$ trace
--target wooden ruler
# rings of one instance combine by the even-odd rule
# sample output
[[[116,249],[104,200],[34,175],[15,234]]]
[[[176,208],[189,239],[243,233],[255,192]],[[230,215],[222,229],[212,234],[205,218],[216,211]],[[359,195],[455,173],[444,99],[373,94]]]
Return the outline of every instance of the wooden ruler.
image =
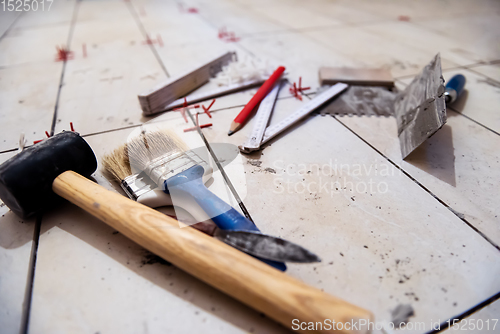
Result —
[[[242,153],[249,153],[258,150],[264,144],[285,130],[301,120],[313,111],[320,107],[330,99],[347,89],[348,85],[343,83],[338,83],[304,104],[296,111],[275,125],[267,127],[268,122],[278,94],[280,85],[275,87],[262,102],[256,116],[257,118],[251,134],[247,142],[239,147]],[[259,142],[259,136],[261,139]]]

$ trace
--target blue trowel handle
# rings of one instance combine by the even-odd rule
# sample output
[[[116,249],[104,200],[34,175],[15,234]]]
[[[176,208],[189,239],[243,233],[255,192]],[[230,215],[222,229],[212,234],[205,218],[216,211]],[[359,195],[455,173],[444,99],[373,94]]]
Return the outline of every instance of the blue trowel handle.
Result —
[[[210,191],[207,189],[202,180],[204,169],[200,166],[194,166],[166,180],[164,186],[165,192],[173,197],[176,197],[176,191],[180,196],[187,195],[193,198],[218,227],[223,230],[234,230],[251,231],[260,232],[256,225]],[[282,271],[286,270],[285,263],[267,260],[258,258],[262,261]]]
[[[466,82],[466,78],[461,74],[457,74],[450,79],[446,85],[445,94],[445,98],[447,103],[451,103],[453,102],[459,97],[463,90]]]

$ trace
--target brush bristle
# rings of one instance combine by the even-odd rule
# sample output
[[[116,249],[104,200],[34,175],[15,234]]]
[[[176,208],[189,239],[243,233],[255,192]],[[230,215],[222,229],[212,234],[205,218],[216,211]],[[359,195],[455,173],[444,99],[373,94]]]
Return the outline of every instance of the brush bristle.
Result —
[[[108,155],[103,156],[102,160],[102,164],[106,172],[107,172],[119,182],[120,182],[128,176],[132,174],[129,160],[127,152],[127,148],[125,144],[116,149]]]
[[[139,170],[145,170],[152,160],[165,155],[169,155],[178,152],[184,152],[188,150],[187,146],[174,132],[164,129],[160,130],[150,131],[143,131],[140,135],[135,137],[128,141],[127,146],[128,156],[132,165]]]

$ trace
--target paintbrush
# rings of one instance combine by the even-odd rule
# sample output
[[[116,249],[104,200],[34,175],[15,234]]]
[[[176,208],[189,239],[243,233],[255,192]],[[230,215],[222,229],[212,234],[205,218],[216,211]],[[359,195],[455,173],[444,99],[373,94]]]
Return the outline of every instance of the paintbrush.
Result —
[[[186,151],[187,147],[175,134],[164,130],[149,132],[143,130],[140,135],[129,140],[128,144],[122,146],[103,158],[103,164],[106,171],[118,181],[129,197],[151,207],[170,205],[180,206],[191,214],[196,220],[202,222],[191,226],[200,230],[238,249],[256,257],[280,270],[285,270],[286,266],[281,261],[305,263],[321,261],[317,256],[300,246],[283,239],[263,234],[256,228],[254,224],[242,216],[230,206],[218,198],[215,204],[220,210],[224,206],[223,213],[228,213],[233,225],[223,224],[219,221],[218,228],[214,228],[213,222],[208,218],[213,217],[214,207],[210,217],[191,194],[181,193],[174,189],[166,192],[173,195],[172,197],[156,187],[160,183],[158,176],[164,173],[169,175],[183,172],[194,166],[203,174],[201,186],[207,192],[211,194],[204,185],[211,176],[212,168],[193,151]],[[164,165],[165,161],[170,161],[169,165],[175,172],[169,171]],[[156,183],[148,175],[157,175]],[[237,219],[237,215],[244,219],[243,223]],[[140,171],[132,175],[132,169]]]
[[[186,154],[186,147],[182,140],[173,134],[163,131],[153,130],[155,131],[142,131],[140,135],[129,139],[127,147],[130,162],[133,167],[144,172],[167,193],[171,195],[174,205],[176,198],[192,197],[217,226],[220,230],[231,231],[241,231],[260,232],[256,225],[206,188],[202,180],[204,169],[199,163],[199,157],[194,158],[192,154]],[[280,270],[286,270],[285,263],[268,260],[258,257],[261,260]],[[271,245],[267,249],[272,249],[279,241]]]
[[[152,208],[157,208],[165,206],[172,206],[173,204],[171,197],[160,189],[145,173],[135,174],[132,171],[128,155],[127,145],[123,144],[110,153],[102,157],[102,163],[104,170],[112,179],[116,180],[127,195],[131,199]],[[177,206],[189,212],[194,221],[188,217],[180,216],[175,218],[209,235],[213,235],[215,231],[215,225],[200,207],[193,201],[186,201],[180,204],[178,200]],[[204,168],[205,172],[203,178],[205,184],[211,179],[212,169],[209,165],[204,164]]]

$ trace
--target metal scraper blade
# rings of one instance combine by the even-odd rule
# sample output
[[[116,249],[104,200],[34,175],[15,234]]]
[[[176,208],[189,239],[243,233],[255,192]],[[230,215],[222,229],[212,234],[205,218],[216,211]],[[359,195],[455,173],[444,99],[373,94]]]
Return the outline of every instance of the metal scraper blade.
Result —
[[[321,260],[318,256],[304,248],[296,244],[280,238],[252,231],[237,231],[216,229],[213,237],[244,252],[264,259],[282,262],[290,262],[303,263],[320,262]]]
[[[444,80],[442,76],[440,55],[438,53],[434,58],[410,84],[406,89],[397,96],[394,106],[395,115],[397,122],[399,140],[403,159],[407,157],[411,152],[442,127],[446,121],[446,113]]]

